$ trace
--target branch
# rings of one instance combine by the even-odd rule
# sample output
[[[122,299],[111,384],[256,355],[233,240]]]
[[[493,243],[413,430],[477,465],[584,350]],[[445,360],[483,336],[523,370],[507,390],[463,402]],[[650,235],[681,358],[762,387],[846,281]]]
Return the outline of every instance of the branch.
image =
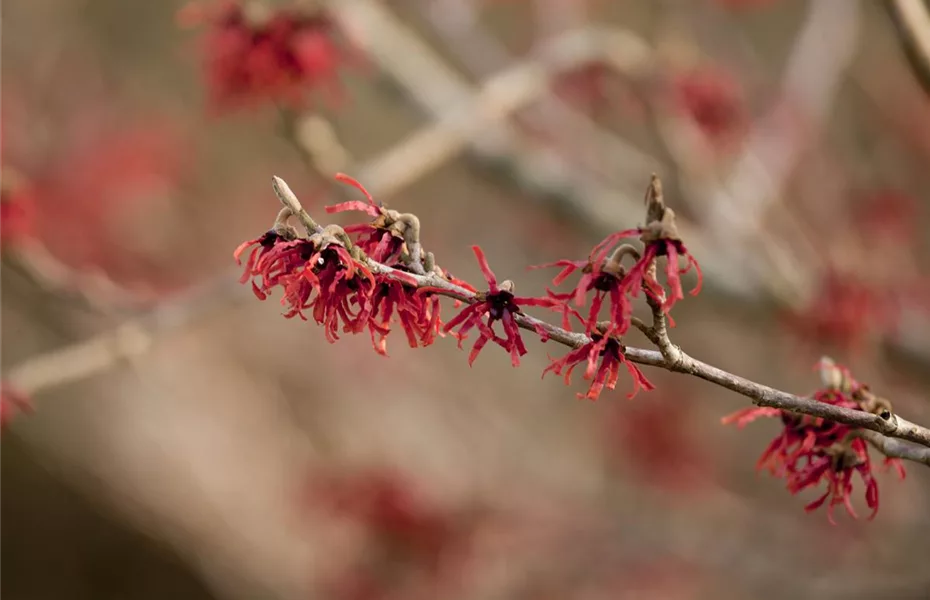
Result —
[[[674,358],[670,360],[657,351],[625,346],[626,358],[635,363],[659,368],[700,378],[750,398],[754,404],[827,419],[835,422],[876,432],[892,438],[900,438],[930,448],[930,430],[892,414],[887,419],[867,412],[835,406],[785,392],[738,376],[693,358],[674,345]],[[475,294],[434,275],[416,275],[406,272],[401,272],[368,258],[367,265],[371,271],[405,283],[415,279],[418,287],[433,287],[442,295],[469,303],[476,302]],[[579,348],[592,340],[582,333],[571,332],[531,316],[521,313],[514,316],[517,324],[523,329],[537,333],[543,331],[549,339],[573,348]]]
[[[895,458],[904,459],[924,464],[930,467],[930,448],[925,447],[915,443],[884,436],[874,431],[867,431],[859,430],[856,435],[867,441],[880,452],[889,458]]]
[[[3,382],[18,392],[28,397],[108,371],[124,361],[130,361],[148,352],[161,334],[168,330],[181,328],[216,310],[218,303],[248,297],[247,291],[237,281],[240,268],[236,268],[224,271],[215,278],[186,292],[138,317],[128,320],[114,329],[81,341],[27,359],[4,373]]]
[[[738,376],[693,358],[670,342],[662,315],[650,329],[653,340],[663,352],[624,346],[625,357],[632,362],[693,376],[715,384],[750,398],[754,404],[821,418],[846,425],[860,428],[923,446],[930,452],[930,429],[914,424],[888,411],[878,415],[861,410],[850,409],[791,394]],[[416,274],[395,269],[367,257],[363,260],[371,272],[408,285],[414,281],[417,287],[427,287],[442,295],[471,304],[479,300],[476,294],[435,274]],[[514,319],[519,327],[572,348],[578,348],[592,341],[587,335],[566,330],[524,313],[514,314]],[[297,198],[292,195],[285,206],[296,212],[303,210]],[[653,306],[653,313],[662,312],[658,306]]]

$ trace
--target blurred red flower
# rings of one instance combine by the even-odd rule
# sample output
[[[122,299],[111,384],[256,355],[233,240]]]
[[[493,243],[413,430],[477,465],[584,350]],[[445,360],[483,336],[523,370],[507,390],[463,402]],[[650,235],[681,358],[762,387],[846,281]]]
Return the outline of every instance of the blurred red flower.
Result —
[[[674,104],[681,113],[691,119],[712,145],[718,149],[725,149],[742,137],[748,128],[749,118],[742,87],[731,73],[719,67],[711,66],[702,66],[675,75],[672,80],[672,97]]]
[[[24,239],[35,235],[36,217],[36,204],[35,191],[32,185],[26,181],[16,172],[8,168],[4,168],[1,176],[0,187],[0,248],[5,248],[15,245]]]
[[[640,480],[664,489],[694,492],[706,484],[713,471],[713,464],[710,457],[693,433],[692,402],[673,387],[667,389],[663,386],[660,393],[651,394],[649,401],[631,404],[618,404],[611,406],[603,424],[603,442],[608,461],[613,465],[626,466]]]
[[[23,413],[28,414],[32,413],[32,406],[27,396],[21,392],[6,384],[0,384],[0,429],[4,429],[16,415]]]
[[[835,346],[845,351],[860,352],[871,336],[880,333],[889,333],[895,330],[901,315],[902,303],[896,297],[896,290],[871,285],[851,274],[844,275],[830,268],[824,273],[815,296],[803,310],[787,314],[784,321],[794,333],[810,342]]]
[[[443,597],[441,590],[447,586],[455,585],[454,576],[464,565],[470,551],[473,527],[473,511],[443,506],[428,500],[405,474],[389,468],[372,468],[352,473],[317,473],[310,484],[309,497],[311,505],[360,525],[369,537],[368,555],[336,578],[332,587],[335,597],[346,600],[371,600],[376,598]]]
[[[118,129],[108,127],[102,130],[95,127],[91,134],[68,141],[60,155],[35,176],[37,211],[45,217],[36,232],[45,246],[64,263],[79,269],[92,267],[101,268],[116,279],[136,280],[147,265],[150,269],[146,277],[158,278],[165,275],[146,263],[146,258],[125,250],[132,231],[137,231],[140,208],[149,211],[160,204],[166,210],[172,194],[177,192],[191,165],[184,138],[171,124],[151,120]]]
[[[340,80],[340,72],[344,66],[361,64],[361,53],[339,35],[338,23],[323,9],[274,9],[268,6],[225,1],[210,3],[193,3],[183,8],[178,18],[184,25],[206,23],[208,29],[203,40],[204,68],[210,103],[213,109],[220,111],[272,101],[294,108],[303,108],[307,103],[307,91],[320,90],[326,94],[331,105],[337,105],[343,101],[343,90]]]

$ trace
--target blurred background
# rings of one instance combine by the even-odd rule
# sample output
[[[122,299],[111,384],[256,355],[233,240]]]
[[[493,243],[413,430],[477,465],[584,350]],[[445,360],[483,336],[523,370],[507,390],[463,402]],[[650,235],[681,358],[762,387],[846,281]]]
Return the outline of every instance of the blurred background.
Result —
[[[705,290],[675,306],[673,340],[697,359],[800,395],[818,384],[812,366],[824,352],[846,364],[913,422],[930,423],[930,281],[927,277],[930,110],[922,83],[929,30],[920,27],[922,2],[830,0],[344,0],[327,3],[340,53],[316,49],[321,73],[335,67],[343,90],[307,79],[305,102],[284,104],[263,97],[233,98],[214,59],[234,43],[218,34],[231,10],[163,2],[8,0],[2,6],[2,374],[5,382],[2,445],[2,588],[4,598],[353,599],[398,598],[553,599],[930,598],[930,470],[910,464],[906,482],[880,472],[881,509],[873,522],[803,512],[807,502],[753,467],[779,426],[763,421],[741,430],[720,425],[721,416],[749,405],[746,399],[698,380],[647,369],[657,390],[626,400],[627,378],[596,402],[576,400],[582,377],[569,386],[540,372],[561,349],[532,340],[521,368],[489,346],[471,369],[451,338],[413,351],[394,333],[386,359],[374,353],[367,335],[328,344],[315,324],[283,319],[277,301],[257,302],[231,258],[235,246],[266,231],[278,209],[269,177],[282,175],[319,221],[325,205],[346,196],[331,180],[336,171],[350,173],[390,206],[420,216],[424,243],[451,272],[475,284],[482,279],[469,247],[480,243],[498,277],[516,279],[521,295],[541,295],[554,273],[524,267],[584,255],[605,234],[643,222],[642,196],[652,172],[660,174],[686,243],[705,270]],[[247,27],[263,28],[282,10],[318,15],[307,3],[270,0],[241,7]]]

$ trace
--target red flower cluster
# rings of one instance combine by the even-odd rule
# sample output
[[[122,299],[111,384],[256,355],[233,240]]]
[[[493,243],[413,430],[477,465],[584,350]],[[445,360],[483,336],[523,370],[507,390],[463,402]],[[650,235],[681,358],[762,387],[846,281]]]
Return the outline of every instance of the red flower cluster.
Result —
[[[858,518],[851,502],[854,475],[858,475],[865,487],[865,502],[872,511],[869,519],[874,517],[879,507],[879,493],[865,440],[854,436],[855,428],[821,419],[766,407],[754,407],[738,411],[722,419],[723,424],[735,423],[740,428],[760,417],[781,417],[783,429],[764,451],[757,464],[757,469],[768,469],[772,475],[785,479],[788,491],[793,495],[826,482],[827,488],[823,494],[805,507],[805,511],[813,511],[827,503],[828,520],[834,524],[833,511],[835,506],[842,504],[853,518]],[[817,390],[813,396],[814,400],[842,407],[863,410],[872,397],[866,386],[855,381],[846,369],[830,365],[842,379],[842,383]],[[895,467],[902,480],[905,475],[904,467],[898,459],[885,459],[885,465]]]
[[[392,264],[398,261],[404,247],[405,235],[409,229],[414,228],[418,231],[419,223],[415,216],[401,214],[376,203],[370,193],[355,179],[341,173],[336,175],[336,179],[357,188],[366,198],[367,202],[352,200],[326,207],[326,212],[331,214],[348,211],[359,211],[369,215],[374,221],[369,223],[350,225],[345,228],[346,233],[357,235],[357,244],[360,249],[377,262]]]
[[[420,222],[415,215],[400,213],[378,204],[359,182],[341,173],[336,178],[360,190],[366,201],[351,200],[327,207],[327,212],[359,211],[374,219],[368,223],[351,225],[345,229],[332,225],[303,238],[287,223],[290,213],[285,208],[272,230],[239,246],[233,255],[240,264],[248,251],[242,282],[251,281],[255,295],[264,300],[275,287],[283,290],[282,304],[288,307],[285,316],[307,318],[303,311],[310,310],[314,320],[325,328],[327,340],[335,342],[340,332],[359,333],[367,328],[376,352],[386,355],[386,340],[393,322],[401,323],[410,347],[429,346],[443,333],[452,333],[461,349],[471,330],[479,332],[468,356],[470,366],[490,341],[508,351],[515,367],[527,350],[519,329],[524,307],[535,306],[560,312],[568,331],[572,314],[581,321],[589,340],[542,371],[565,375],[566,383],[576,366],[586,362],[585,379],[593,380],[586,394],[578,396],[597,400],[604,388],[614,390],[623,364],[634,379],[634,392],[654,389],[640,369],[626,360],[620,337],[628,331],[632,317],[632,299],[643,289],[656,310],[667,314],[675,302],[683,297],[680,276],[695,266],[700,287],[700,269],[677,235],[673,211],[664,206],[659,179],[654,178],[647,193],[648,222],[645,227],[615,233],[596,246],[586,262],[561,260],[554,264],[564,267],[553,283],[560,284],[574,271],[582,270],[582,279],[571,294],[549,293],[544,297],[516,297],[512,280],[499,282],[480,247],[472,247],[488,287],[483,292],[446,274],[419,245]],[[459,299],[468,304],[446,324],[441,321],[439,295],[451,292],[419,279],[414,273],[438,276],[461,288]],[[662,256],[667,257],[666,278],[668,293],[655,276],[655,263]],[[638,235],[646,247],[642,253],[626,243],[614,249],[621,239]],[[594,298],[585,320],[572,304],[583,308],[591,291]],[[609,307],[606,325],[597,320],[605,302]],[[637,260],[628,271],[620,262],[628,255]],[[545,342],[548,338],[547,329],[535,331]],[[688,260],[683,268],[678,261],[682,255]]]
[[[570,329],[570,315],[574,314],[581,320],[586,334],[593,340],[551,364],[546,370],[561,374],[565,368],[567,382],[573,367],[587,359],[586,380],[595,377],[588,394],[578,396],[596,399],[604,387],[614,389],[620,364],[624,362],[634,379],[634,388],[631,397],[642,387],[650,391],[653,387],[638,368],[625,360],[619,340],[630,329],[633,309],[632,300],[643,290],[648,300],[667,316],[673,306],[683,295],[681,276],[694,268],[698,277],[697,286],[690,292],[695,296],[700,290],[702,280],[700,267],[678,236],[674,212],[665,206],[658,178],[654,176],[647,193],[649,221],[645,227],[617,232],[608,236],[591,251],[587,261],[562,260],[533,268],[559,266],[563,269],[551,282],[557,287],[578,270],[582,275],[572,292],[564,294],[548,291],[549,308],[562,312],[564,329]],[[665,256],[666,260],[665,274],[668,294],[656,277],[657,258]],[[638,235],[645,246],[643,253],[621,241]],[[594,294],[586,317],[581,317],[571,303],[580,308],[586,306],[589,291]],[[629,256],[636,262],[628,269],[621,262]],[[606,303],[607,320],[598,320]],[[680,266],[680,256],[687,260],[685,266]],[[598,355],[601,359],[600,368],[596,365]]]
[[[234,108],[268,100],[299,108],[306,104],[306,91],[321,89],[335,105],[343,100],[343,92],[339,77],[343,65],[359,63],[359,53],[348,44],[339,40],[337,23],[325,10],[272,9],[256,2],[245,6],[236,1],[226,0],[204,6],[195,2],[183,8],[178,18],[185,24],[208,23],[209,27],[204,43],[205,68],[211,103],[217,109]]]
[[[550,297],[566,303],[572,299],[579,308],[585,305],[587,293],[594,290],[594,298],[585,323],[585,333],[591,333],[600,327],[598,319],[602,305],[609,298],[608,322],[606,332],[622,336],[629,330],[632,314],[632,298],[638,297],[640,289],[667,314],[677,301],[684,298],[680,277],[694,268],[698,278],[697,284],[690,294],[699,294],[702,282],[700,267],[678,236],[674,212],[665,206],[658,178],[654,176],[647,194],[650,220],[645,227],[615,232],[594,247],[587,261],[562,260],[538,267],[559,266],[564,268],[553,280],[553,285],[560,286],[574,271],[582,271],[582,277],[571,294],[563,295],[550,292]],[[666,256],[666,283],[669,289],[668,295],[656,277],[656,260]],[[639,236],[645,247],[642,253],[629,244],[619,244],[623,239]],[[628,270],[621,262],[629,255],[635,262]],[[679,258],[684,258],[687,262],[682,268]]]
[[[309,309],[314,320],[324,326],[326,338],[332,343],[339,339],[340,326],[343,333],[360,333],[366,329],[370,331],[375,349],[382,354],[386,354],[386,338],[390,330],[390,322],[395,313],[406,331],[411,346],[429,345],[435,337],[439,324],[438,302],[433,298],[415,295],[415,280],[408,285],[373,274],[363,262],[355,259],[330,229],[307,239],[294,238],[286,230],[270,231],[239,246],[234,255],[240,263],[244,252],[251,247],[242,281],[251,280],[255,295],[263,301],[274,288],[279,287],[283,290],[282,304],[288,307],[284,317],[307,319],[304,311]]]
[[[251,281],[255,296],[263,301],[277,287],[283,291],[281,302],[287,309],[283,316],[309,320],[303,311],[309,310],[313,320],[324,327],[326,338],[332,343],[339,339],[339,332],[356,334],[368,330],[374,348],[379,354],[386,355],[386,342],[393,321],[400,322],[411,347],[428,346],[441,334],[440,303],[436,295],[417,291],[417,281],[405,273],[407,268],[399,259],[404,245],[403,237],[395,238],[393,231],[382,230],[375,224],[354,226],[346,230],[332,225],[306,238],[298,237],[296,230],[280,221],[269,231],[240,245],[233,254],[240,265],[248,250],[241,282]],[[363,257],[366,250],[379,257],[382,263],[395,269],[392,278],[371,271]],[[370,214],[369,205],[358,201],[352,201],[328,208],[330,212],[361,208]],[[341,174],[338,179],[351,183],[364,192],[374,208],[374,202],[361,185]],[[383,235],[390,243],[374,242]],[[395,248],[392,241],[398,238],[401,244]],[[347,241],[355,249],[351,253],[347,247]]]

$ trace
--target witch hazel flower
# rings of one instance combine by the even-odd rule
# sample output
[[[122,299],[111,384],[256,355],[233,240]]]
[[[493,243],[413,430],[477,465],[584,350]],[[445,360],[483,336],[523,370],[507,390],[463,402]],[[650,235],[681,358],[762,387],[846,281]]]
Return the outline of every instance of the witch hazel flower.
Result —
[[[468,305],[444,326],[444,331],[457,337],[460,349],[469,332],[476,327],[480,333],[469,355],[468,361],[471,366],[480,352],[489,341],[493,341],[510,353],[513,367],[519,366],[521,356],[525,355],[527,351],[513,316],[521,312],[521,307],[530,305],[552,307],[551,299],[542,298],[518,297],[514,295],[514,283],[508,279],[499,284],[496,277],[490,267],[480,246],[471,246],[489,287],[488,292],[478,292],[474,303]],[[493,331],[493,324],[499,320],[505,333],[503,338]],[[421,291],[436,291],[431,288],[421,288]],[[460,328],[456,331],[451,331],[456,327]]]
[[[647,225],[639,230],[640,239],[646,246],[637,261],[629,270],[624,278],[624,283],[631,296],[636,296],[639,289],[646,289],[648,296],[658,299],[662,290],[655,276],[655,260],[660,257],[666,257],[665,274],[666,285],[669,292],[661,303],[661,310],[667,314],[676,302],[684,298],[681,280],[681,276],[694,269],[697,277],[697,283],[690,293],[693,296],[698,294],[702,286],[702,274],[699,264],[683,243],[677,229],[674,210],[665,206],[660,179],[654,173],[646,193],[647,215]],[[595,248],[595,255],[603,256],[617,241],[617,237],[625,237],[625,231],[608,237]],[[685,260],[685,266],[680,266],[680,259]]]
[[[824,505],[829,498],[827,508],[828,520],[835,525],[833,510],[836,505],[843,505],[850,517],[859,518],[851,503],[854,475],[858,475],[865,487],[865,498],[867,506],[872,510],[869,519],[875,518],[879,507],[878,485],[871,472],[871,465],[866,442],[860,438],[855,438],[847,446],[835,445],[820,451],[818,455],[808,458],[807,464],[788,480],[788,489],[790,493],[795,494],[805,489],[815,487],[825,481],[828,489],[817,499],[805,506],[805,511],[809,512],[817,509]]]
[[[206,24],[209,28],[203,41],[204,65],[211,105],[218,110],[254,105],[268,100],[293,108],[303,108],[307,103],[307,91],[322,90],[332,106],[341,103],[344,96],[340,73],[344,66],[360,63],[358,51],[340,37],[338,24],[324,8],[299,8],[275,9],[261,2],[220,1],[216,2],[193,2],[183,8],[177,17],[183,25]]]
[[[355,236],[355,243],[370,257],[378,262],[392,266],[396,265],[407,248],[404,244],[411,245],[419,243],[420,222],[416,215],[388,209],[381,203],[375,203],[374,198],[359,182],[345,174],[340,173],[335,176],[337,180],[357,188],[365,197],[367,202],[352,200],[326,207],[326,212],[331,214],[347,211],[361,211],[374,219],[371,223],[351,225],[345,228],[345,232]]]
[[[785,480],[788,491],[793,494],[826,484],[826,492],[804,507],[807,512],[813,511],[826,504],[828,520],[834,525],[833,508],[841,504],[852,518],[859,518],[851,502],[855,476],[864,484],[866,505],[872,510],[869,519],[874,518],[879,508],[879,489],[872,473],[872,465],[865,440],[856,435],[856,428],[822,419],[767,407],[754,407],[738,411],[721,419],[724,424],[734,423],[741,428],[760,417],[779,417],[784,427],[765,450],[757,463],[757,470],[766,469],[774,476]],[[890,411],[890,403],[874,395],[867,386],[856,381],[846,369],[825,358],[818,365],[824,386],[812,395],[815,400],[833,405],[880,414]],[[887,458],[885,465],[896,469],[900,478],[906,476],[900,460]]]
[[[285,287],[285,295],[282,299],[282,304],[290,304],[290,309],[284,317],[298,316],[306,321],[303,310],[312,309],[312,317],[318,324],[323,325],[326,338],[331,344],[339,339],[340,321],[344,333],[357,333],[362,332],[369,321],[373,308],[371,299],[376,283],[374,276],[365,266],[357,262],[341,244],[327,243],[313,255],[300,271],[292,275]]]
[[[368,322],[368,327],[375,352],[387,357],[386,341],[391,329],[391,320],[396,319],[404,330],[410,348],[425,347],[431,345],[437,337],[442,335],[441,308],[439,296],[427,294],[417,294],[416,279],[406,282],[381,277],[371,298],[373,307]]]
[[[582,363],[586,364],[584,379],[593,381],[585,394],[577,393],[579,399],[597,400],[604,389],[614,390],[618,381],[621,364],[625,365],[633,380],[634,386],[632,391],[627,397],[632,399],[641,388],[647,391],[653,390],[654,386],[636,365],[626,360],[623,346],[617,336],[593,333],[589,342],[571,351],[563,357],[552,362],[543,372],[543,377],[549,372],[559,375],[564,375],[566,385],[570,384],[572,371]]]
[[[586,261],[562,260],[529,268],[562,267],[562,271],[552,279],[552,285],[559,286],[577,270],[583,274],[572,292],[564,295],[548,290],[548,297],[552,299],[556,305],[560,305],[563,316],[563,328],[569,329],[569,315],[578,312],[569,308],[570,301],[580,308],[588,306],[588,293],[595,292],[588,311],[587,319],[582,319],[585,333],[590,334],[598,329],[601,311],[606,301],[608,308],[608,320],[613,334],[620,335],[626,334],[630,326],[633,309],[624,280],[626,270],[620,261],[627,255],[639,258],[639,252],[631,245],[623,244],[614,251],[609,258],[605,258],[599,261],[593,258]]]
[[[323,326],[327,340],[333,342],[339,339],[340,322],[343,332],[358,333],[364,330],[374,309],[372,298],[377,283],[370,270],[350,253],[345,244],[346,234],[339,226],[331,225],[305,239],[297,237],[296,231],[285,223],[291,212],[285,208],[280,214],[274,228],[260,237],[240,245],[233,256],[241,263],[243,252],[251,248],[241,282],[252,280],[253,291],[258,298],[264,300],[274,288],[280,287],[284,291],[281,303],[289,309],[283,315],[287,318],[297,317],[308,321],[304,311],[310,309],[314,321]]]
[[[602,328],[603,323],[599,320],[603,306],[607,306],[607,333],[623,336],[629,329],[632,321],[632,300],[643,290],[647,299],[667,316],[674,303],[684,297],[680,278],[694,267],[699,281],[690,294],[695,295],[700,291],[702,277],[699,265],[683,244],[677,230],[674,211],[664,205],[660,180],[654,174],[646,194],[647,214],[647,226],[616,232],[608,236],[591,250],[587,261],[562,260],[532,268],[560,266],[562,270],[552,281],[554,286],[560,285],[575,272],[580,272],[582,276],[571,293],[563,294],[549,291],[548,296],[553,303],[562,305],[563,327],[567,329],[570,312],[567,306],[572,301],[578,308],[589,306],[587,317],[583,321],[585,333],[589,334]],[[668,294],[656,276],[656,262],[659,257],[666,257],[666,283],[669,289]],[[642,252],[622,241],[638,236],[645,246]],[[628,256],[635,261],[629,268],[621,263]],[[592,301],[588,306],[588,292],[594,292]],[[681,267],[679,259],[684,259],[687,263]]]
[[[244,242],[238,246],[234,252],[233,256],[237,263],[241,266],[244,253],[249,250],[244,271],[240,279],[240,283],[252,282],[252,289],[257,298],[264,300],[267,296],[267,290],[274,286],[271,282],[274,265],[278,266],[281,272],[286,272],[289,268],[281,258],[279,246],[296,240],[297,232],[294,228],[281,221],[280,215],[274,227],[258,237]],[[254,280],[255,277],[260,277],[262,282],[261,288]],[[282,210],[281,215],[290,216],[286,210]],[[290,260],[296,260],[296,255],[290,255]],[[267,259],[269,255],[275,256],[272,260]]]

